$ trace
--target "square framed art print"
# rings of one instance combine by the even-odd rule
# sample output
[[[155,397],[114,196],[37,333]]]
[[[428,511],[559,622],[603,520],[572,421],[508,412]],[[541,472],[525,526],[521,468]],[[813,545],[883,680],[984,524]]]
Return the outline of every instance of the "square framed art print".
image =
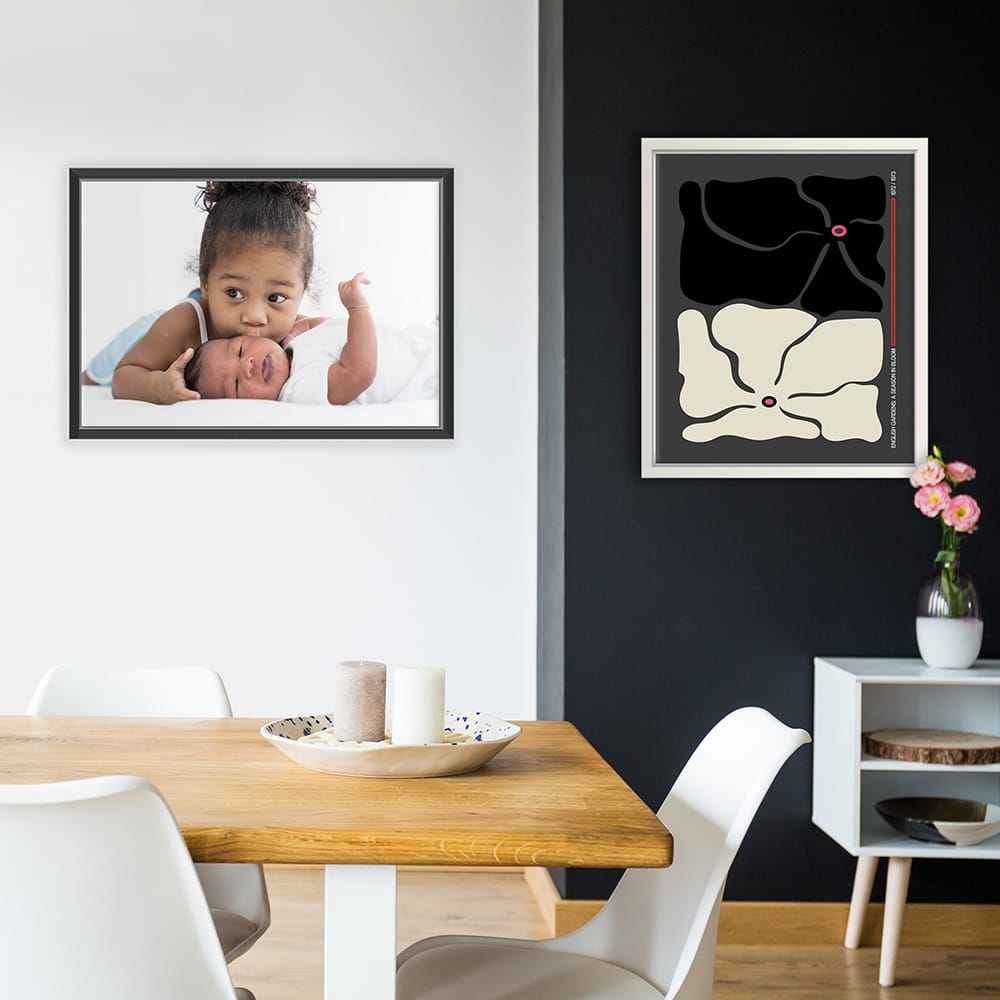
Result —
[[[927,429],[927,139],[702,139],[644,138],[642,142],[642,477],[904,477],[925,457]]]

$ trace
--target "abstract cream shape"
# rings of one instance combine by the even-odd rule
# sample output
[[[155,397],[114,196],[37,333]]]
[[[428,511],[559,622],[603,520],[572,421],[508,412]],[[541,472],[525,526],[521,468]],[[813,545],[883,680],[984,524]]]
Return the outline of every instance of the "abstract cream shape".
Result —
[[[685,378],[680,394],[680,404],[683,411],[691,417],[709,417],[735,405],[749,405],[755,398],[739,388],[734,381],[728,357],[711,344],[705,318],[698,310],[690,309],[679,314],[677,322],[679,345],[679,372]]]
[[[780,437],[790,437],[809,439],[818,437],[820,432],[813,423],[788,417],[776,407],[733,410],[712,421],[690,424],[682,431],[682,437],[689,442],[701,443],[728,435],[753,440],[768,440]]]
[[[789,346],[806,334],[815,324],[815,318],[807,312],[792,308],[766,309],[743,303],[737,303],[725,307],[719,311],[712,323],[712,333],[719,344],[735,353],[739,359],[738,369],[741,381],[755,389],[772,386],[780,368],[780,360]]]
[[[728,355],[713,345],[705,318],[698,310],[686,310],[678,316],[679,369],[684,378],[679,400],[682,412],[696,419],[720,414],[716,419],[690,424],[682,432],[683,439],[700,443],[728,435],[754,440],[788,437],[811,440],[821,435],[828,440],[879,440],[882,430],[877,414],[878,388],[873,385],[857,385],[875,379],[882,368],[883,347],[881,322],[870,318],[832,320],[817,324],[814,316],[800,309],[764,309],[741,302],[721,308],[711,326],[716,343],[737,356],[738,377],[751,391],[743,388],[734,380]]]
[[[827,440],[838,441],[859,439],[871,442],[879,440],[883,431],[876,410],[878,391],[876,386],[849,384],[832,394],[819,396],[794,396],[786,402],[788,412],[818,420],[823,428],[823,435]]]
[[[850,382],[858,383],[869,382],[877,377],[882,367],[883,351],[881,323],[877,319],[858,318],[827,321],[816,326],[806,339],[789,351],[780,380],[782,385],[794,386],[793,392],[828,393]]]

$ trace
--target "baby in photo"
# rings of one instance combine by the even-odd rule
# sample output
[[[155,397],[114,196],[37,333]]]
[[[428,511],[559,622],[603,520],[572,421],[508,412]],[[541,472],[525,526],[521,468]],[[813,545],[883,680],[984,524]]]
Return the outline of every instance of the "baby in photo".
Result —
[[[346,320],[315,317],[295,324],[285,347],[265,337],[239,336],[205,342],[195,352],[184,371],[186,385],[203,399],[259,399],[301,403],[364,404],[436,398],[438,391],[438,346],[436,329],[412,326],[402,329],[388,325],[377,332],[360,285],[368,283],[361,272],[339,286],[341,300],[348,314]]]

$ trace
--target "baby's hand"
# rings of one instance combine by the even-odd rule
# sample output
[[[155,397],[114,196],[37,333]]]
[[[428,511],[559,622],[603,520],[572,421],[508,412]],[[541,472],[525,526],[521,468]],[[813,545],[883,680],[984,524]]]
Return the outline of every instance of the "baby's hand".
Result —
[[[196,400],[201,398],[199,393],[187,388],[184,377],[184,371],[194,352],[192,348],[187,348],[165,371],[159,374],[163,376],[158,387],[159,400],[160,404],[171,404],[178,401]]]
[[[360,287],[371,282],[364,276],[365,272],[357,272],[353,278],[348,281],[343,281],[338,284],[338,290],[342,304],[349,312],[355,309],[368,308],[368,302]]]

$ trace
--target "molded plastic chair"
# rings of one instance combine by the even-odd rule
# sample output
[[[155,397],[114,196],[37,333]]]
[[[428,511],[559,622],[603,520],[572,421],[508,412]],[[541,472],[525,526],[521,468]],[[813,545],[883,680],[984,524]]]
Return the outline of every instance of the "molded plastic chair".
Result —
[[[168,805],[153,785],[138,777],[116,775],[42,784],[0,785],[0,922],[0,959],[5,995],[80,1000],[255,1000],[248,990],[234,988],[189,853]]]
[[[674,864],[664,869],[628,869],[603,909],[587,924],[571,934],[551,940],[534,941],[464,936],[442,936],[418,941],[400,954],[397,965],[397,1000],[593,1000],[704,1000],[711,997],[720,905],[729,869],[759,806],[781,767],[796,749],[811,740],[807,732],[785,726],[762,708],[746,707],[727,715],[706,735],[681,772],[657,815],[674,836]]]
[[[33,694],[27,710],[28,715],[67,715],[224,718],[232,716],[231,705],[222,679],[215,671],[199,666],[159,668],[120,668],[71,665],[56,665],[44,675]],[[230,962],[247,951],[270,925],[270,910],[263,870],[258,864],[199,863],[195,867],[209,905],[226,961]]]

